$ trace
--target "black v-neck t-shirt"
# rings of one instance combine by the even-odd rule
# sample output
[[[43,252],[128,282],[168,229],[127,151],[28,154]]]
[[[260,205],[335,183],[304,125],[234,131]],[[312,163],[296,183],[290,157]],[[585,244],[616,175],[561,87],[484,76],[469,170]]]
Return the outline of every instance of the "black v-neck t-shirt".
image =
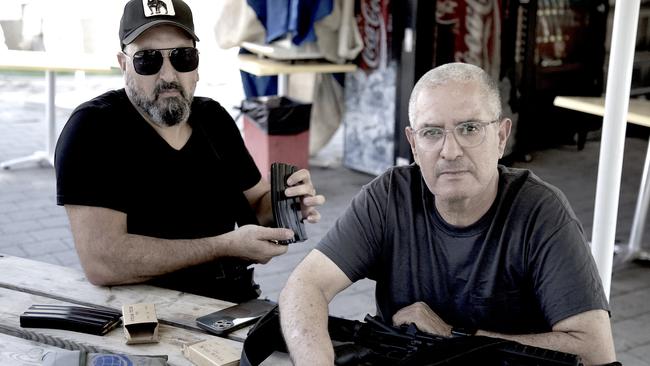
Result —
[[[261,176],[244,144],[239,131],[231,117],[217,102],[208,98],[194,97],[189,122],[193,132],[183,148],[177,150],[170,146],[140,115],[130,102],[124,89],[108,92],[79,106],[72,114],[61,134],[56,149],[55,163],[57,179],[57,205],[71,204],[110,208],[127,214],[127,229],[129,233],[169,239],[190,239],[217,235],[233,230],[242,201],[243,191],[252,187],[260,180]]]

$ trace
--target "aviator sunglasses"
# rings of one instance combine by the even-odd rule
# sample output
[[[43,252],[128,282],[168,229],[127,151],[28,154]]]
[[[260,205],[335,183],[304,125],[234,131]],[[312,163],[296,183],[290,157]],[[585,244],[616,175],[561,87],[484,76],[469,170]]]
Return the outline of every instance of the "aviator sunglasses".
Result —
[[[159,72],[163,64],[163,51],[168,51],[166,54],[175,70],[179,72],[189,72],[194,70],[198,67],[199,61],[199,51],[193,47],[182,47],[180,48],[174,48],[156,49],[142,50],[135,52],[132,57],[125,53],[124,54],[132,58],[135,71],[141,75],[153,75]]]

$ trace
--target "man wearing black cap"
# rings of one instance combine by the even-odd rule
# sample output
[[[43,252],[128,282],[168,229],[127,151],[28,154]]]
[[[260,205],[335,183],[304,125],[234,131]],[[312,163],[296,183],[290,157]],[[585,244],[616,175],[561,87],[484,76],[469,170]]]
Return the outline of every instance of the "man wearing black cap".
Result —
[[[79,106],[72,114],[61,134],[56,148],[57,204],[65,206],[80,259],[89,281],[100,286],[150,281],[157,285],[237,302],[256,297],[259,293],[252,280],[252,270],[245,267],[252,262],[267,263],[272,257],[286,253],[287,247],[273,243],[294,237],[291,230],[262,227],[272,221],[269,184],[261,176],[245,147],[235,123],[225,110],[214,100],[193,96],[198,78],[197,70],[199,59],[191,10],[182,0],[131,0],[125,5],[119,32],[121,51],[117,56],[126,84],[125,88],[108,92]],[[314,206],[324,203],[324,197],[316,194],[308,171],[303,169],[288,178],[287,196],[300,196],[303,216],[309,222],[319,222],[320,215]]]

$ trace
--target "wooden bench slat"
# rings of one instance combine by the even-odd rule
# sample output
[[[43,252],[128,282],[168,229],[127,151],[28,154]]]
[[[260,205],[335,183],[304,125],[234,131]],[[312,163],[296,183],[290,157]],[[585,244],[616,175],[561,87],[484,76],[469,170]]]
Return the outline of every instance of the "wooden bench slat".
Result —
[[[41,359],[45,352],[50,351],[59,350],[59,348],[54,347],[0,333],[0,364],[3,365],[26,366],[37,366],[42,365]]]

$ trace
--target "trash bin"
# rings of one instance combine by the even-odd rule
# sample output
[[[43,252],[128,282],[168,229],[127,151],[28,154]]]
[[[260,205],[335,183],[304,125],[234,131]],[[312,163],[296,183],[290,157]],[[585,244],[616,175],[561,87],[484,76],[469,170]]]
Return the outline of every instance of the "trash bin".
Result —
[[[302,103],[286,97],[274,96],[268,96],[247,99],[243,101],[241,107],[244,117],[244,138],[245,144],[262,175],[268,178],[272,162],[281,162],[294,165],[300,168],[307,168],[309,156],[309,127],[311,108],[311,104]]]

